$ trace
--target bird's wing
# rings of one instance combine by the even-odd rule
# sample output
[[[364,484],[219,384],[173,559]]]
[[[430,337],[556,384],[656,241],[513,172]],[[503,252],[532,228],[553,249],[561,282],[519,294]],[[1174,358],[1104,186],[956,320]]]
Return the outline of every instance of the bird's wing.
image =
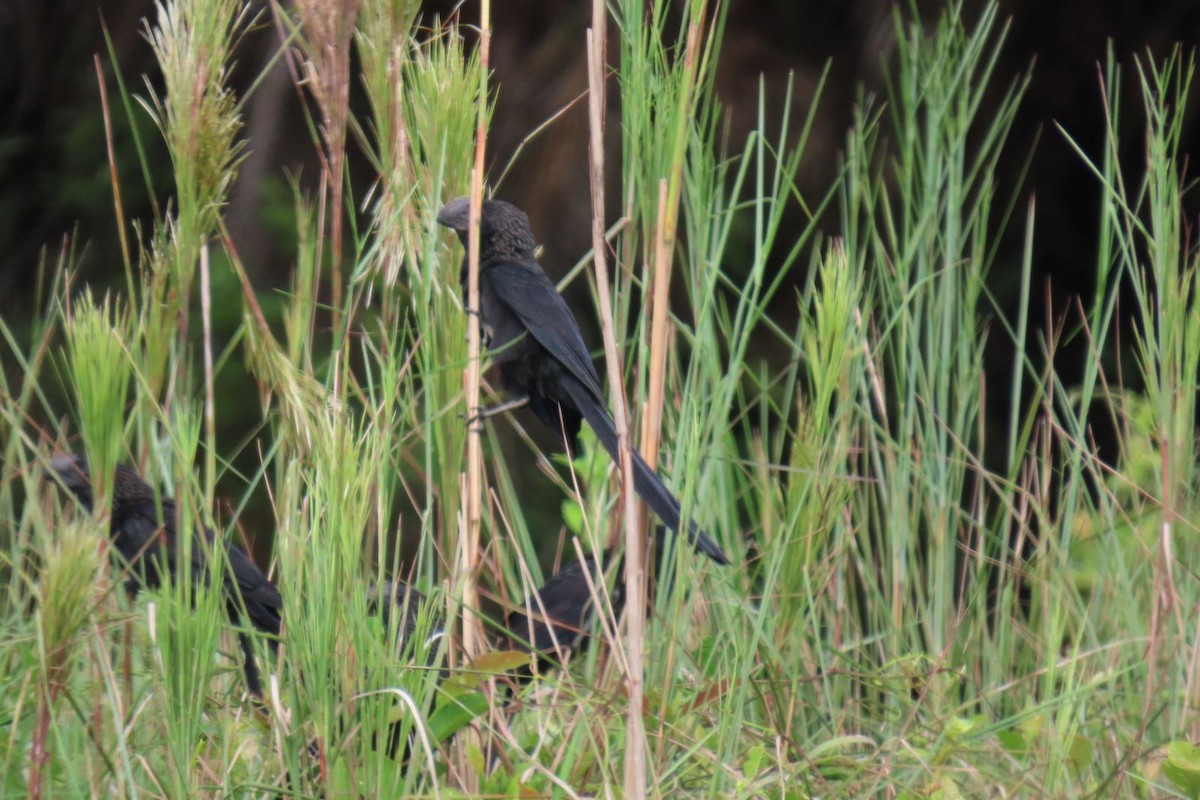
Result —
[[[282,599],[274,585],[243,550],[231,543],[223,543],[226,550],[228,572],[225,577],[224,590],[229,601],[236,607],[240,604],[236,599],[238,594],[254,626],[261,631],[278,634]],[[206,561],[213,548],[223,545],[221,541],[207,526],[197,525],[192,542],[191,558],[193,577],[205,574],[207,568]]]
[[[598,398],[603,397],[599,379],[573,314],[555,287],[538,265],[518,262],[501,262],[487,267],[492,279],[492,285],[502,301],[516,313],[532,336],[581,383]]]
[[[245,552],[235,545],[226,544],[230,570],[239,588],[246,597],[248,603],[251,599],[264,606],[278,611],[282,609],[282,599],[274,585]]]
[[[125,506],[119,516],[114,514],[110,535],[114,547],[131,570],[129,576],[135,583],[144,584],[146,588],[156,588],[161,582],[160,568],[172,569],[169,544],[164,548],[164,540],[170,536],[158,519],[157,510],[152,502],[141,501],[132,507]],[[167,558],[162,559],[164,552]]]

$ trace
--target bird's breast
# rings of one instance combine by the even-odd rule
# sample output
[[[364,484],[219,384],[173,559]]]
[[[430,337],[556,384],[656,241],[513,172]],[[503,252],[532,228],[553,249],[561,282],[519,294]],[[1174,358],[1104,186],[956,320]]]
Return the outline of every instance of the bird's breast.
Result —
[[[520,319],[499,296],[494,289],[489,276],[481,273],[479,304],[479,321],[481,336],[485,348],[497,352],[492,355],[497,361],[502,363],[516,356],[515,348],[509,346],[526,332],[525,326]]]

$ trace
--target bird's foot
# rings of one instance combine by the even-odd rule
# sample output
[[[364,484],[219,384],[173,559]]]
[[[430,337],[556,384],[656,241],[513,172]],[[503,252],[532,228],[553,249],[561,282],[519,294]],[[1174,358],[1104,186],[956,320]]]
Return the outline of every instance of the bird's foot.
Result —
[[[475,414],[466,416],[468,424],[472,429],[481,430],[483,421],[498,414],[525,406],[529,403],[529,395],[522,395],[499,404],[478,409]]]

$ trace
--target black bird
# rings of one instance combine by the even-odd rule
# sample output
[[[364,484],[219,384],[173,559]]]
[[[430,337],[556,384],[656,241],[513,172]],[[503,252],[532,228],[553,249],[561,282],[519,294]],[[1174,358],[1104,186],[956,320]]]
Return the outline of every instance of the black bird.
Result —
[[[565,564],[519,606],[506,615],[503,633],[506,645],[511,648],[536,653],[544,666],[558,667],[566,654],[585,648],[592,637],[595,621],[593,596],[585,573],[594,577],[592,583],[601,591],[605,573],[611,565],[611,551],[606,549],[599,554],[587,554],[582,559]],[[621,615],[625,601],[625,563],[622,557],[613,567],[613,580],[608,597],[614,617]],[[655,584],[669,588],[670,578],[662,572],[666,566],[663,528],[656,526],[653,573]]]
[[[508,613],[505,620],[505,644],[512,649],[535,653],[544,665],[554,667],[561,663],[566,654],[582,648],[590,638],[593,625],[593,598],[584,573],[596,576],[597,589],[601,591],[602,573],[597,574],[597,556],[588,554],[581,560],[566,564],[525,600],[522,606]],[[610,597],[614,615],[619,615],[624,603],[624,577],[619,573]],[[609,554],[607,550],[600,556],[601,571],[607,562]]]
[[[373,585],[368,589],[367,600],[368,613],[379,616],[385,630],[393,617],[397,615],[397,649],[404,651],[411,639],[418,633],[421,613],[429,601],[428,597],[402,580],[394,579]],[[423,645],[426,650],[426,666],[432,665],[437,659],[436,640],[442,637],[445,633],[441,618],[437,616],[433,618],[428,635]]]
[[[617,461],[617,436],[613,420],[606,409],[598,377],[574,316],[534,257],[535,244],[527,216],[517,207],[504,201],[492,200],[483,202],[480,227],[479,316],[485,342],[499,367],[502,384],[514,399],[500,408],[512,408],[527,402],[535,414],[551,428],[564,432],[572,449],[585,418],[608,453]],[[681,531],[681,507],[676,499],[635,449],[632,453],[635,490],[670,530]],[[469,227],[469,200],[463,196],[444,205],[436,220],[455,231],[466,247]],[[720,565],[730,563],[721,548],[689,519],[685,530],[693,547]],[[465,258],[461,274],[465,293],[468,266]]]
[[[565,565],[527,598],[520,607],[510,610],[501,624],[485,618],[495,646],[537,654],[549,666],[560,666],[563,655],[579,647],[590,637],[592,600],[583,571],[595,574],[597,558],[589,554],[582,560]],[[370,586],[367,599],[367,613],[380,615],[384,628],[397,614],[397,646],[402,652],[408,640],[417,633],[419,616],[428,600],[425,595],[398,578]],[[444,635],[443,623],[439,614],[433,618],[426,645],[429,649],[426,666],[432,665],[436,658],[435,638]],[[624,603],[623,574],[619,574],[611,595],[614,612],[619,615]],[[599,559],[602,565],[607,563],[608,550]]]
[[[584,570],[595,571],[596,559],[590,555],[564,567],[531,595],[519,609],[512,609],[500,624],[487,619],[492,648],[515,650],[536,655],[545,670],[562,667],[566,657],[589,641],[593,624],[592,599],[583,575]],[[370,586],[367,598],[367,613],[379,615],[386,629],[391,619],[396,619],[398,656],[416,656],[420,649],[409,650],[407,644],[418,631],[420,616],[429,598],[403,581],[397,579]],[[414,743],[413,734],[404,735],[404,721],[396,721],[390,725],[384,739],[388,756],[403,762],[410,757]],[[432,617],[424,667],[438,666],[436,639],[444,634],[443,619],[439,615]],[[624,602],[623,577],[619,575],[611,596],[615,612],[619,614]],[[512,674],[516,684],[527,683],[534,675],[530,666],[523,666]],[[314,741],[308,749],[315,754],[320,750]],[[449,676],[444,666],[440,671],[441,680]],[[380,739],[372,734],[375,746]]]
[[[597,560],[603,570],[610,556],[607,550],[598,558],[591,554],[565,565],[525,599],[521,606],[510,610],[504,617],[502,624],[487,620],[493,646],[537,654],[543,663],[551,667],[560,666],[565,655],[583,646],[590,637],[593,625],[592,598],[584,573],[596,574]],[[417,633],[419,614],[429,598],[401,580],[387,580],[369,589],[367,612],[380,615],[385,628],[393,616],[398,615],[398,646],[404,650],[404,642]],[[622,560],[610,597],[614,613],[619,615],[624,605],[624,581]],[[431,665],[436,654],[434,639],[445,633],[439,616],[433,619],[427,644],[431,649],[426,666]]]
[[[153,589],[161,585],[164,569],[175,578],[179,578],[181,553],[176,528],[175,502],[169,498],[161,498],[161,513],[153,490],[134,470],[119,464],[115,470],[109,535],[115,549],[129,568],[125,589],[133,597],[142,589]],[[272,649],[277,647],[281,624],[282,599],[275,586],[239,547],[226,543],[228,566],[223,588],[227,612],[235,626],[239,624],[243,607],[250,622],[256,630],[269,635]],[[52,458],[50,471],[90,512],[93,504],[91,479],[86,458],[79,454],[64,454]],[[197,530],[186,575],[196,581],[207,580],[206,551],[215,546],[215,537],[211,531],[201,526]],[[244,670],[249,690],[256,697],[261,697],[262,687],[250,640],[245,632],[239,631],[238,638],[244,657]]]

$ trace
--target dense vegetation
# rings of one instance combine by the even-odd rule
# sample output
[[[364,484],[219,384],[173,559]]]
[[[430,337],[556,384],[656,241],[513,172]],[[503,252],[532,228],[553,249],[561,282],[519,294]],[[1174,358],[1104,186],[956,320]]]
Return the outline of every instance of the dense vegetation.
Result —
[[[624,216],[596,222],[608,258],[545,266],[598,294],[608,352],[619,354],[633,439],[736,562],[725,569],[672,546],[644,633],[603,618],[602,645],[510,697],[484,613],[516,602],[545,577],[535,542],[551,539],[568,558],[623,540],[628,528],[610,461],[593,445],[573,464],[541,451],[523,431],[524,412],[489,419],[477,450],[466,425],[479,360],[459,285],[460,248],[433,220],[442,203],[486,184],[476,143],[492,112],[485,44],[467,46],[454,21],[421,20],[406,0],[297,0],[293,15],[251,19],[242,0],[167,0],[148,29],[162,75],[109,87],[108,114],[152,114],[172,158],[174,188],[151,228],[129,226],[113,183],[125,285],[105,295],[73,281],[71,247],[46,263],[30,330],[0,322],[5,360],[21,367],[0,389],[3,473],[0,495],[4,790],[59,796],[629,796],[630,742],[638,742],[625,671],[643,649],[646,794],[664,797],[1200,797],[1200,692],[1196,515],[1197,251],[1181,207],[1187,179],[1179,139],[1195,65],[1187,55],[1106,67],[1101,98],[1109,125],[1103,151],[1075,153],[1092,168],[1100,232],[1094,293],[1061,319],[1029,320],[1036,204],[1022,194],[1000,195],[993,176],[1027,79],[992,74],[1005,34],[992,5],[968,24],[955,6],[930,28],[899,15],[887,98],[861,98],[835,183],[823,197],[802,196],[792,179],[807,152],[805,128],[768,129],[768,96],[746,147],[729,153],[714,85],[726,5],[693,0],[676,19],[658,3],[610,3],[610,91],[620,107],[621,162],[590,164],[594,178],[616,174]],[[128,603],[105,545],[106,511],[84,514],[42,477],[50,453],[84,450],[103,498],[117,460],[129,462],[176,500],[184,520],[240,537],[239,512],[253,497],[268,496],[275,528],[271,568],[284,599],[284,639],[261,713],[245,698],[233,635],[219,597],[181,581]],[[258,296],[223,226],[223,205],[243,151],[238,99],[227,86],[233,43],[253,24],[278,24],[289,38],[286,57],[311,100],[313,145],[322,155],[321,193],[295,196],[296,264],[289,294]],[[455,635],[441,640],[448,678],[366,611],[369,585],[400,573],[436,598]],[[257,434],[233,449],[217,447],[222,371],[251,372],[263,410]],[[1144,171],[1123,174],[1115,155],[1130,135],[1115,123],[1122,79],[1138,85]],[[561,524],[525,514],[518,489],[535,468],[562,498]],[[345,180],[348,146],[370,153],[371,192],[359,203]],[[988,289],[995,269],[1019,275],[1018,314],[1005,314]],[[1080,380],[1066,384],[1053,367],[1058,349],[1082,342],[1089,354]],[[1018,354],[1010,374],[984,373],[984,345],[1000,337]],[[241,496],[218,498],[216,484],[248,450],[257,468],[236,475]],[[378,740],[399,719],[411,744],[407,761],[390,758]],[[1017,233],[1027,242],[1025,259],[997,259],[1001,237]],[[349,114],[350,83],[365,85],[371,114]],[[1112,429],[1116,458],[1101,459],[1091,429]],[[502,426],[520,430],[519,448],[494,446]],[[214,335],[213,320],[234,314],[234,334]],[[798,207],[809,222],[798,232],[783,223]],[[987,424],[989,406],[1007,409],[1005,425]],[[597,284],[596,260],[616,277]]]

